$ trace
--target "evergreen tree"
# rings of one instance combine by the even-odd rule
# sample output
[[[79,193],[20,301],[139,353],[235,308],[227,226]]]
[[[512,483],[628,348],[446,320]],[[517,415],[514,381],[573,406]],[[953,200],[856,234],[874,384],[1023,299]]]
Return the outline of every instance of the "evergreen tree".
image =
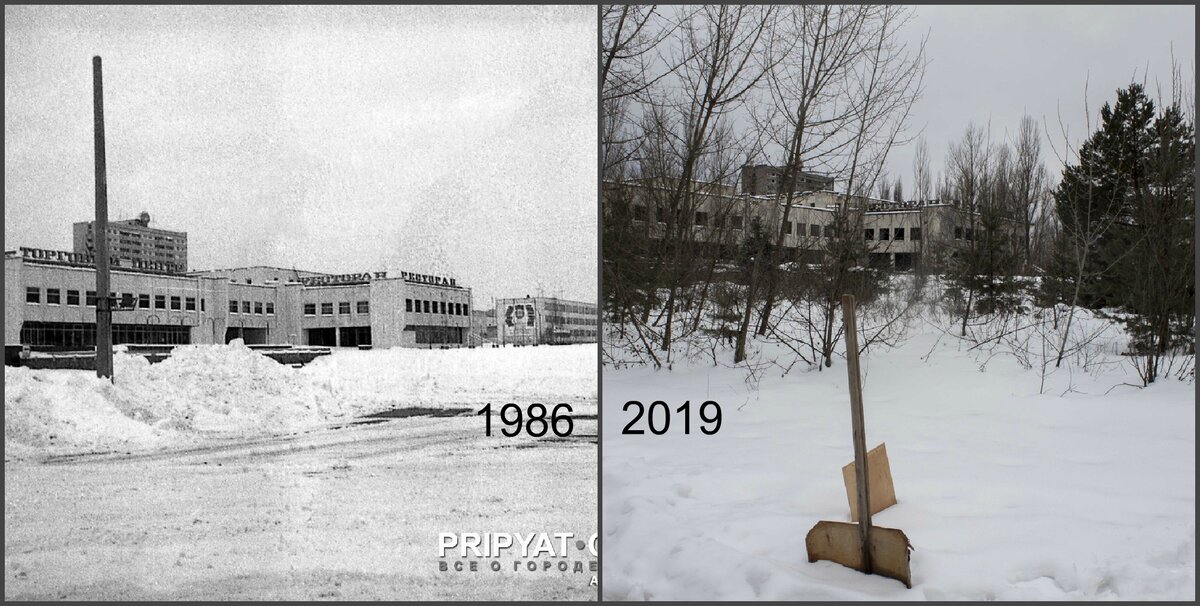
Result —
[[[1160,114],[1149,129],[1150,141],[1145,157],[1139,159],[1141,180],[1132,191],[1128,213],[1116,223],[1111,247],[1126,245],[1126,250],[1119,257],[1116,250],[1106,250],[1113,257],[1113,283],[1124,287],[1114,289],[1108,296],[1109,303],[1124,313],[1117,316],[1125,325],[1131,336],[1131,352],[1142,358],[1137,367],[1145,383],[1153,382],[1161,374],[1164,357],[1173,351],[1194,353],[1194,127],[1185,121],[1178,105],[1171,105]]]
[[[1078,280],[1080,303],[1093,309],[1115,311],[1110,316],[1124,323],[1131,336],[1131,352],[1139,357],[1137,366],[1144,383],[1151,383],[1164,371],[1160,364],[1172,351],[1194,352],[1194,125],[1188,122],[1177,102],[1158,112],[1138,83],[1118,91],[1116,103],[1102,107],[1100,128],[1080,147],[1079,164],[1066,166],[1060,186],[1054,192],[1055,208],[1064,233],[1058,254],[1066,258],[1050,267],[1052,274],[1074,265],[1082,265],[1084,271],[1047,277],[1042,294],[1052,296],[1051,291]]]
[[[1145,159],[1150,146],[1154,104],[1145,94],[1141,85],[1135,83],[1117,92],[1116,104],[1106,103],[1101,110],[1101,126],[1079,149],[1079,163],[1065,168],[1061,182],[1053,195],[1056,213],[1067,237],[1074,239],[1072,249],[1085,258],[1080,304],[1094,308],[1104,307],[1123,287],[1117,282],[1105,279],[1114,264],[1131,243],[1132,232],[1109,228],[1119,223],[1130,224],[1134,193],[1145,185]]]

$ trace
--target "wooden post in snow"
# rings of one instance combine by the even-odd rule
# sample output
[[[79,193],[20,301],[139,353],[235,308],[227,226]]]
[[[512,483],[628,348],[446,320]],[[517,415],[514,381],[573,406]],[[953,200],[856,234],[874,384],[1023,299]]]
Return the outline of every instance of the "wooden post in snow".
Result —
[[[865,573],[872,574],[871,545],[871,514],[869,504],[869,495],[866,441],[862,391],[860,375],[855,308],[856,302],[854,295],[845,294],[842,298],[842,304],[852,418],[859,525],[860,542]]]

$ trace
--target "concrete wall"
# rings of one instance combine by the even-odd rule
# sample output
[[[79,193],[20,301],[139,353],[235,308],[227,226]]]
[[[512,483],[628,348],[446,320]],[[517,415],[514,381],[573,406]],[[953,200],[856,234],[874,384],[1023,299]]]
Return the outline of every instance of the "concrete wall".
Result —
[[[301,287],[298,296],[300,303],[294,312],[299,315],[301,331],[305,344],[308,344],[307,330],[311,329],[351,327],[356,326],[372,326],[378,302],[373,298],[376,291],[370,284],[312,287]],[[303,307],[308,304],[315,304],[316,315],[303,315]],[[361,300],[368,302],[368,313],[362,315],[358,311],[358,304]],[[331,304],[332,315],[323,314],[322,304]],[[340,313],[343,304],[347,304],[349,313]]]
[[[372,302],[372,313],[371,324],[373,345],[380,347],[419,347],[428,345],[417,343],[415,330],[404,330],[413,326],[442,326],[462,328],[464,343],[470,330],[473,305],[470,289],[417,284],[398,279],[376,279],[371,282],[370,295]],[[437,302],[439,307],[438,313],[426,313],[419,311],[407,312],[407,300]],[[447,303],[447,310],[454,303],[465,305],[468,313],[464,315],[440,314],[440,304]]]
[[[402,279],[377,279],[368,284],[305,287],[299,283],[257,283],[231,282],[228,275],[196,276],[174,276],[114,270],[111,275],[112,292],[123,294],[149,296],[150,308],[113,312],[115,324],[157,324],[189,327],[192,344],[223,343],[230,328],[247,330],[269,343],[308,344],[306,329],[321,328],[370,327],[375,346],[421,346],[411,326],[442,326],[462,328],[464,343],[470,330],[473,307],[470,289],[409,283]],[[5,259],[5,338],[7,344],[19,344],[22,323],[28,321],[95,324],[95,308],[86,306],[86,292],[95,288],[95,270],[89,267],[26,262],[22,257],[12,256]],[[438,313],[405,312],[408,299],[437,301]],[[26,286],[38,286],[41,303],[25,304]],[[60,303],[54,306],[47,303],[46,287],[60,289]],[[467,314],[439,313],[444,301],[450,311],[452,303],[466,306]],[[79,305],[67,305],[67,290],[79,290]],[[316,305],[315,315],[307,316],[302,312],[306,302]],[[155,296],[163,296],[166,309],[155,308]],[[332,315],[321,314],[323,302],[332,304]],[[180,297],[180,310],[170,309],[172,297]],[[368,313],[359,313],[358,302],[367,301]],[[186,299],[195,299],[195,310],[186,310]],[[340,303],[349,303],[349,314],[340,313]],[[236,313],[229,310],[230,300],[239,303]],[[245,313],[242,302],[250,302],[250,313]],[[274,313],[268,313],[268,303],[273,304]]]
[[[95,323],[95,308],[86,305],[86,291],[95,290],[95,272],[89,268],[25,263],[19,259],[6,259],[6,278],[10,265],[20,265],[19,273],[10,284],[9,291],[18,296],[19,306],[24,309],[23,319],[50,322]],[[201,323],[200,299],[205,297],[197,281],[189,278],[145,274],[113,270],[110,275],[110,288],[119,298],[125,293],[133,294],[136,302],[139,295],[149,295],[150,309],[117,310],[113,312],[113,322],[117,324],[152,324],[197,326]],[[26,286],[41,288],[41,303],[37,305],[25,303]],[[58,288],[60,293],[60,305],[47,304],[46,288]],[[67,305],[67,290],[80,291],[79,305]],[[186,310],[186,298],[196,299],[196,310]],[[180,297],[180,310],[170,309],[172,297]],[[156,296],[163,296],[166,309],[155,308]],[[213,301],[205,301],[206,309]]]
[[[24,263],[21,258],[5,258],[5,284],[4,295],[5,317],[5,344],[19,344],[20,330],[25,314],[25,286],[22,277]]]

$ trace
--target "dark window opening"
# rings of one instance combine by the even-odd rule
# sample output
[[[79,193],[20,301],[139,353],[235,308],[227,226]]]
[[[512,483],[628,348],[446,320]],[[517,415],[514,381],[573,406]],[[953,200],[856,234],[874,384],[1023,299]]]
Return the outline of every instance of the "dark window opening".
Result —
[[[95,347],[96,338],[96,324],[90,323],[29,322],[23,322],[20,332],[20,343],[24,345],[83,348]],[[132,324],[113,324],[112,329],[113,344],[158,344],[169,345],[190,343],[190,327],[186,326]]]

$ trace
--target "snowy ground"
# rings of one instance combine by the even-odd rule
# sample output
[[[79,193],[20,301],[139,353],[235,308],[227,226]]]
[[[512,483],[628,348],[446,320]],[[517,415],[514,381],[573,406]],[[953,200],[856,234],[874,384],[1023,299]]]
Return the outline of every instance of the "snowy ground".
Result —
[[[900,348],[875,350],[863,361],[867,447],[886,442],[898,503],[873,517],[877,525],[902,529],[912,541],[913,590],[885,577],[867,576],[829,562],[807,563],[804,536],[818,520],[850,520],[841,467],[854,459],[846,370],[841,358],[828,370],[767,368],[754,390],[743,369],[713,366],[711,360],[678,361],[671,372],[639,367],[604,371],[603,484],[604,599],[738,599],[813,600],[1004,599],[1195,599],[1195,384],[1167,379],[1143,389],[1118,384],[1141,382],[1119,361],[1091,374],[1055,374],[1041,396],[1039,372],[1022,368],[1009,356],[987,357],[931,325],[919,326]],[[620,435],[631,416],[620,409],[627,400],[699,403],[710,399],[721,403],[725,419],[717,435],[682,434],[675,419],[667,435]],[[753,360],[787,357],[783,349],[758,343]]]
[[[431,351],[342,351],[302,369],[262,363],[242,348],[192,348],[156,366],[119,358],[114,386],[96,380],[83,371],[34,371],[6,368],[5,598],[132,599],[352,599],[595,599],[587,551],[566,556],[588,571],[439,571],[439,532],[570,532],[584,539],[596,531],[595,345],[573,347]],[[474,411],[487,402],[571,402],[578,416],[571,440],[487,437]],[[411,407],[470,409],[464,416],[416,416],[366,424],[352,422],[364,413]]]

